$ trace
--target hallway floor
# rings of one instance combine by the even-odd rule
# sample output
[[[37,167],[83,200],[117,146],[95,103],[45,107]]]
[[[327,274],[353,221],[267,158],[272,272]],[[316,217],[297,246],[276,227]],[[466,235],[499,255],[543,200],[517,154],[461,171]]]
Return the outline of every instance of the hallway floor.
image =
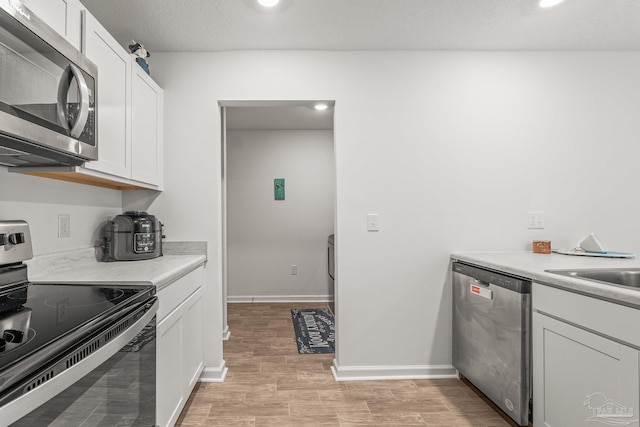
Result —
[[[361,381],[336,382],[330,370],[334,355],[301,355],[297,353],[290,312],[290,308],[317,308],[325,305],[305,303],[228,304],[228,323],[231,333],[230,339],[224,343],[224,358],[229,370],[224,383],[198,383],[176,425],[181,426],[343,426],[465,426],[508,427],[512,424],[507,422],[465,384],[457,379],[429,380]]]

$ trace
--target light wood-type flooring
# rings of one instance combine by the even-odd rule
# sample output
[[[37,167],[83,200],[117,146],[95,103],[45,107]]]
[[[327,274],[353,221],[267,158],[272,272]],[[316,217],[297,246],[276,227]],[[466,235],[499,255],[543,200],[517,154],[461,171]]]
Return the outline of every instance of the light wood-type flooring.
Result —
[[[198,383],[178,421],[177,426],[296,426],[461,426],[508,427],[513,425],[506,421],[470,388],[458,379],[377,381],[335,381],[330,369],[334,355],[300,355],[297,351],[290,312],[290,308],[319,308],[325,305],[304,303],[228,304],[228,323],[231,333],[230,339],[224,342],[224,358],[228,367],[228,373],[224,383]]]

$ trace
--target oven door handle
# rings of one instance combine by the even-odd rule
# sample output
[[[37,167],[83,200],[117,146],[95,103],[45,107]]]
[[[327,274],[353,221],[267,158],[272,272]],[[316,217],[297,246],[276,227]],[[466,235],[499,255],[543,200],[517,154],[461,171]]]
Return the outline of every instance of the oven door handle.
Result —
[[[87,375],[96,368],[113,356],[138,334],[155,316],[159,305],[157,298],[145,305],[146,312],[122,333],[80,361],[29,391],[0,407],[0,413],[2,413],[2,422],[8,425],[18,420],[66,389]],[[22,388],[33,382],[31,378],[26,384],[19,384]],[[92,342],[95,337],[86,341]],[[42,373],[43,377],[47,373]]]
[[[82,133],[89,117],[90,101],[89,89],[86,81],[79,68],[72,64],[69,64],[61,76],[58,88],[58,105],[57,112],[59,122],[65,129],[69,131],[71,136],[78,138]],[[79,105],[79,109],[78,116],[72,125],[68,109],[67,97],[71,86],[72,78],[76,79],[80,96]]]

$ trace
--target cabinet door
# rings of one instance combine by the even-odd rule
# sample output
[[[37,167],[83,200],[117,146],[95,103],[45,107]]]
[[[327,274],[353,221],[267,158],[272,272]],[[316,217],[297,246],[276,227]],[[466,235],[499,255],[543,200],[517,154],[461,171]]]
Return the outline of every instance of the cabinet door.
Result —
[[[131,178],[130,120],[129,116],[130,102],[130,92],[129,88],[131,72],[131,57],[90,13],[83,11],[83,43],[85,55],[98,66],[97,119],[97,128],[99,156],[99,160],[85,163],[85,167],[91,169],[115,175],[124,178]]]
[[[132,114],[131,120],[132,132],[132,179],[160,186],[162,175],[162,147],[163,91],[143,70],[137,63],[132,63],[132,96],[131,100]]]
[[[184,345],[184,320],[181,309],[177,309],[160,321],[157,327],[157,354],[156,367],[157,400],[156,404],[157,424],[162,427],[174,425],[185,402],[184,391],[185,387],[182,373]]]
[[[59,34],[72,44],[76,49],[80,49],[81,31],[81,14],[82,6],[78,0],[23,0],[24,4],[39,17],[43,20]]]
[[[621,425],[638,426],[638,411],[640,407],[639,384],[638,351],[630,347],[536,312],[533,317],[534,337],[534,359],[533,363],[534,377],[534,425],[539,426],[561,427],[566,426],[584,426],[598,424]]]
[[[204,324],[203,315],[203,291],[199,288],[186,302],[184,306],[184,323],[185,327],[184,348],[185,353],[184,356],[185,394],[188,397],[200,376],[204,365],[204,348],[203,343],[204,333],[203,328]]]

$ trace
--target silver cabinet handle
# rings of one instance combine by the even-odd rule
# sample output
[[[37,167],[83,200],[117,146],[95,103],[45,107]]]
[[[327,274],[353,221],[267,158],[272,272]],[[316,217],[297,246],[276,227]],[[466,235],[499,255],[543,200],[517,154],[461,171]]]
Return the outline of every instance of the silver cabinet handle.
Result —
[[[69,64],[62,74],[58,88],[58,106],[57,110],[59,122],[67,131],[71,125],[67,107],[67,97],[70,87],[72,75],[76,79],[78,86],[80,97],[79,113],[74,124],[70,131],[71,136],[78,138],[84,129],[89,116],[90,99],[88,86],[80,70],[74,64]]]

